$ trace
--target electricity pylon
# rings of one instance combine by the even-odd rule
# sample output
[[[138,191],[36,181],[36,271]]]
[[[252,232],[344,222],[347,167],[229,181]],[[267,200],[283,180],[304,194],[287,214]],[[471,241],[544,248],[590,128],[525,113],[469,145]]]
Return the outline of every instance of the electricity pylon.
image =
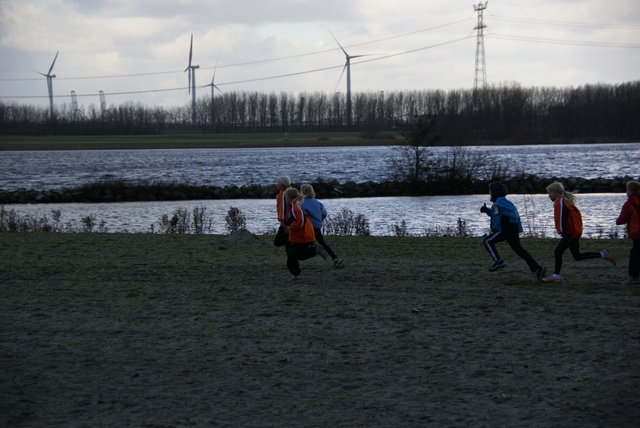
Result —
[[[473,29],[477,30],[477,41],[475,63],[474,88],[474,92],[479,89],[486,89],[486,70],[485,53],[483,31],[486,26],[483,22],[483,13],[487,6],[488,0],[483,3],[481,1],[478,5],[474,5],[474,9],[478,15],[477,26]]]

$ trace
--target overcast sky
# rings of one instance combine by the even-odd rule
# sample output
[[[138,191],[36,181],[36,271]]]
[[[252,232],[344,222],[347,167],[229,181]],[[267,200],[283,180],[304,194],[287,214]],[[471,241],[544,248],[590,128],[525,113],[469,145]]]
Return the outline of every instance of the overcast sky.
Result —
[[[0,101],[40,105],[48,105],[46,78],[36,72],[47,74],[58,51],[52,72],[54,104],[71,103],[70,91],[76,92],[81,107],[99,103],[99,90],[105,93],[107,104],[119,104],[130,101],[147,105],[182,106],[189,103],[187,68],[191,33],[193,37],[193,65],[199,65],[196,74],[197,98],[209,96],[212,77],[221,91],[298,92],[346,93],[345,56],[332,35],[351,56],[364,55],[351,60],[352,92],[440,89],[472,89],[475,71],[477,14],[472,1],[446,0],[11,0],[0,0]],[[575,87],[590,83],[619,83],[640,80],[640,0],[490,0],[484,12],[484,42],[488,85],[516,82],[524,86]]]

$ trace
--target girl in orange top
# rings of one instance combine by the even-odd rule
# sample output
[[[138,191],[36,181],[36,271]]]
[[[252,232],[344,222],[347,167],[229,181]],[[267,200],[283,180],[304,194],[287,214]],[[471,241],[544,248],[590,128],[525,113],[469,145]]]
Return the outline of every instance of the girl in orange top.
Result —
[[[611,253],[606,249],[600,252],[580,252],[579,241],[583,231],[581,214],[575,204],[576,200],[575,195],[571,192],[565,191],[561,182],[555,182],[546,187],[550,198],[554,203],[554,219],[557,232],[561,235],[561,239],[554,251],[555,261],[554,275],[543,279],[544,282],[559,282],[563,253],[569,248],[573,257],[577,261],[588,259],[602,258],[608,260],[615,265],[615,259]]]
[[[626,192],[629,199],[624,203],[619,216],[616,221],[617,225],[626,224],[628,237],[633,240],[633,246],[630,252],[628,272],[630,277],[626,284],[640,284],[640,192],[640,182],[636,181],[629,181],[626,185]]]
[[[289,280],[298,280],[302,279],[302,275],[299,261],[308,259],[318,254],[317,253],[315,242],[315,236],[312,222],[307,213],[302,210],[301,206],[305,198],[294,188],[290,188],[283,193],[288,206],[289,218],[288,216],[289,223],[284,229],[289,239],[289,243],[287,246],[287,266],[293,277]]]
[[[284,194],[287,189],[290,188],[291,184],[289,177],[283,176],[277,178],[276,186],[278,193],[276,196],[276,206],[277,218],[279,225],[274,241],[274,245],[279,246],[288,245],[288,239],[284,230],[285,229],[288,216],[288,205],[285,200]]]

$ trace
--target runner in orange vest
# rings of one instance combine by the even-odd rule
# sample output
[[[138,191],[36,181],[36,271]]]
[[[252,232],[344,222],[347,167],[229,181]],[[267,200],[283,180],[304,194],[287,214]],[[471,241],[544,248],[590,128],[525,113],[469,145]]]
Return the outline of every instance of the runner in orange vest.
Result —
[[[302,272],[298,261],[308,259],[318,254],[315,242],[315,235],[312,222],[307,213],[301,209],[304,198],[295,187],[285,190],[284,195],[288,207],[288,224],[284,229],[286,234],[288,235],[289,243],[286,248],[287,252],[287,266],[293,277],[289,280],[302,280]]]
[[[288,215],[288,205],[285,200],[284,193],[291,185],[291,180],[285,176],[277,177],[276,186],[278,193],[276,196],[276,206],[277,218],[279,225],[274,241],[274,245],[279,246],[288,245],[288,239],[284,231]]]
[[[633,240],[633,246],[630,252],[628,272],[630,277],[626,284],[640,284],[640,192],[640,182],[636,181],[629,181],[626,185],[626,192],[629,199],[624,203],[619,216],[616,221],[617,225],[626,224],[628,237]]]
[[[587,252],[581,253],[579,246],[579,239],[582,235],[583,229],[581,213],[575,204],[576,198],[572,192],[566,191],[561,182],[552,182],[546,189],[548,192],[550,200],[554,202],[554,217],[556,229],[558,233],[561,237],[560,241],[554,251],[555,261],[555,266],[553,275],[542,279],[545,282],[559,282],[561,278],[560,273],[562,266],[562,258],[565,251],[569,248],[573,257],[577,261],[599,258],[608,260],[615,265],[615,257],[606,249],[599,252]]]

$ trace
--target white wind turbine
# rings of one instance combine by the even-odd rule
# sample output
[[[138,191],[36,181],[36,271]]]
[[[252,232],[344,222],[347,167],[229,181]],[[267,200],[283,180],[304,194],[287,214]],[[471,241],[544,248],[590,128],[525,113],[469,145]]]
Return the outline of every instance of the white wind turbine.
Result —
[[[345,55],[346,60],[340,79],[344,73],[345,69],[347,74],[347,83],[346,104],[346,108],[347,124],[348,128],[351,128],[352,122],[352,114],[351,91],[351,84],[350,63],[351,59],[360,57],[365,55],[356,55],[350,56],[338,41],[334,35],[330,32],[338,45]]]
[[[211,115],[212,127],[215,132],[215,112],[214,95],[215,89],[222,93],[222,89],[221,91],[220,88],[215,85],[215,77],[217,66],[217,62],[216,64],[216,68],[214,68],[214,71],[212,79],[210,84],[203,86],[206,87],[210,86],[211,88]]]
[[[47,78],[47,85],[49,98],[50,108],[50,120],[53,121],[54,114],[53,105],[53,96],[52,83],[52,79],[56,77],[56,74],[51,74],[59,52],[57,52],[51,65],[50,68],[46,74],[38,72],[37,73],[42,75]]]
[[[193,34],[191,34],[191,40],[189,56],[189,62],[185,72],[188,72],[189,82],[189,92],[192,96],[192,124],[195,124],[196,120],[196,92],[195,73],[195,69],[199,69],[199,65],[192,65],[192,58],[193,38]]]
[[[204,86],[205,87],[211,87],[211,97],[213,101],[214,95],[214,89],[216,89],[220,92],[222,93],[223,91],[218,87],[214,83],[217,66],[217,62],[216,64],[216,68],[215,66],[213,76],[211,82],[211,83]]]

